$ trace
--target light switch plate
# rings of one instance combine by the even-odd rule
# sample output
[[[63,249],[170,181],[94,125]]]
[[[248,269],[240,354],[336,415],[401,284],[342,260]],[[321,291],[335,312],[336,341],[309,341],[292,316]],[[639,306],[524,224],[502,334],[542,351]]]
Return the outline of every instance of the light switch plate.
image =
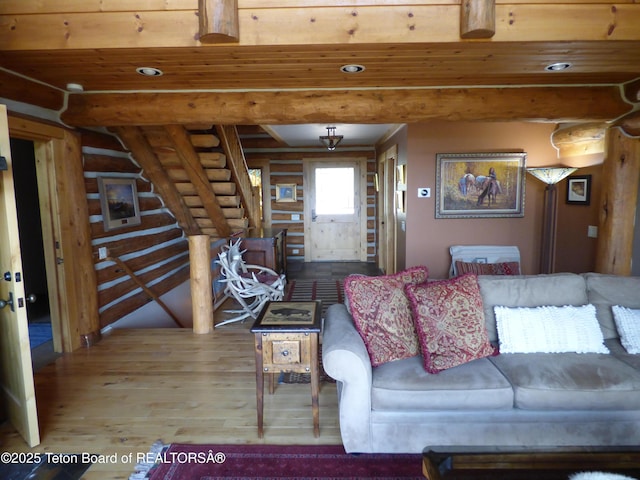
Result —
[[[431,195],[431,188],[427,187],[421,187],[419,188],[418,189],[418,198],[429,198]]]

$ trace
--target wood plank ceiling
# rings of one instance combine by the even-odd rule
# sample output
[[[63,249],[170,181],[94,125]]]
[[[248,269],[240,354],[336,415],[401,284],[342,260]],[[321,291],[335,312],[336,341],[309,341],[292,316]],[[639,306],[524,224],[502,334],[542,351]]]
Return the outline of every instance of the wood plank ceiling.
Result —
[[[33,0],[6,0],[0,3],[1,66],[0,87],[15,97],[36,95],[28,78],[65,92],[68,83],[83,84],[85,94],[71,94],[64,120],[75,125],[136,125],[153,118],[163,123],[211,122],[216,123],[290,123],[335,122],[386,123],[432,119],[525,120],[565,121],[610,120],[630,111],[629,99],[622,99],[618,86],[640,77],[640,4],[633,0],[566,0],[561,3],[545,0],[496,0],[494,37],[469,41],[460,38],[461,0],[343,0],[337,3],[320,0],[238,0],[239,42],[205,46],[199,42],[197,0],[151,0],[126,2],[119,0],[44,2]],[[163,70],[162,76],[144,77],[135,72],[137,67],[154,67]],[[367,68],[360,74],[345,74],[339,70],[344,64],[361,64]],[[546,71],[545,66],[559,62],[571,63],[565,71]],[[8,72],[20,74],[22,82],[11,81]]]

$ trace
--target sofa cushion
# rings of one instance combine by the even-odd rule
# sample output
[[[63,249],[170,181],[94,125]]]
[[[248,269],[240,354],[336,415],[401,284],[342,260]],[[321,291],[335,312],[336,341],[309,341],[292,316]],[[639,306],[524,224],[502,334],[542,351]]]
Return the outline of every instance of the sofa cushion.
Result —
[[[495,306],[495,313],[501,353],[560,353],[564,352],[587,353],[610,353],[604,345],[604,339],[596,315],[596,311],[593,305],[583,306],[568,306],[558,307],[554,306],[526,307],[511,307]]]
[[[498,354],[497,349],[489,343],[485,326],[481,298],[476,275],[467,274],[448,280],[443,280],[417,284],[409,284],[405,287],[410,303],[424,361],[424,367],[427,372],[434,373],[480,358]]]
[[[542,305],[556,306],[571,305],[583,305],[588,303],[586,284],[585,280],[581,275],[568,273],[519,276],[479,276],[478,281],[483,301],[485,320],[489,338],[493,343],[498,341],[494,310],[494,306],[519,307],[534,307]]]
[[[466,273],[474,273],[478,275],[520,275],[520,266],[519,262],[510,262],[488,263],[468,262],[456,261],[455,264],[458,275],[462,275]]]
[[[611,308],[614,304],[636,309],[640,308],[640,277],[632,277],[593,273],[584,274],[586,282],[588,297],[588,302],[596,306],[597,316],[606,339],[619,337],[613,318]]]
[[[640,354],[640,309],[632,309],[616,305],[612,307],[612,311],[617,329],[620,336],[621,343],[629,354]]]
[[[634,354],[629,354],[626,350],[622,345],[619,339],[611,339],[605,340],[605,344],[610,351],[612,355],[631,366],[636,370],[640,372],[640,355]]]
[[[486,359],[480,359],[444,371],[436,375],[427,373],[423,368],[420,356],[389,363],[373,369],[372,406],[373,410],[408,411],[439,410],[466,410],[509,409],[513,408],[513,392],[511,386],[497,368]]]
[[[428,275],[428,268],[420,265],[392,275],[371,277],[359,275],[351,275],[345,278],[344,287],[355,326],[365,343],[373,366],[381,365],[386,362],[410,357],[419,354],[419,345],[412,318],[409,303],[404,290],[405,284],[426,282]]]
[[[640,403],[640,372],[612,355],[563,353],[553,354],[520,354],[502,355],[490,359],[500,370],[514,387],[515,407],[528,410],[637,410]]]

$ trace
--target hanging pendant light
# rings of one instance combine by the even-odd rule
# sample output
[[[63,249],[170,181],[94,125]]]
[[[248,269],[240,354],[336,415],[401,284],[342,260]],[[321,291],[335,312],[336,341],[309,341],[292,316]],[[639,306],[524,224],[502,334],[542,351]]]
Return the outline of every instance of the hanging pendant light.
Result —
[[[327,135],[319,136],[319,139],[327,149],[331,151],[335,150],[337,145],[342,141],[343,137],[344,136],[335,134],[336,126],[326,126],[327,131]]]

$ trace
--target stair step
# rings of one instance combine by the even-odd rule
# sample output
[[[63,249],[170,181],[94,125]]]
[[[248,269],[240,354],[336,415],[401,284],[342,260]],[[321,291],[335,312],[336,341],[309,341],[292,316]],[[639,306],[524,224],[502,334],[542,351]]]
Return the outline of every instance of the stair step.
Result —
[[[200,162],[204,168],[224,168],[226,165],[226,154],[219,152],[200,152],[198,153],[200,160]]]
[[[212,134],[190,134],[190,138],[192,145],[196,148],[209,148],[218,147],[220,144],[220,139]]]
[[[244,208],[223,208],[222,210],[225,218],[234,218],[236,219],[244,217]],[[196,207],[194,208],[190,208],[190,212],[194,218],[208,218],[208,216],[205,208]]]
[[[231,174],[230,170],[224,169],[205,169],[205,172],[209,181],[214,182],[227,182],[231,180]],[[172,169],[167,169],[167,173],[171,180],[178,182],[189,182],[190,180],[188,175],[186,171],[182,169],[178,168],[170,168]]]
[[[231,228],[233,230],[248,228],[248,218],[243,218],[241,219],[228,219],[228,224]],[[202,229],[207,228],[214,228],[213,222],[208,218],[197,218],[196,222]]]
[[[239,207],[240,203],[240,197],[235,195],[219,195],[216,197],[219,203],[223,208],[228,207],[232,208]],[[199,196],[190,195],[184,195],[183,199],[188,208],[203,208],[203,203]]]
[[[217,182],[211,184],[213,190],[216,195],[235,195],[236,191],[236,187],[235,183],[229,182]],[[197,195],[195,188],[191,183],[184,183],[176,182],[175,185],[178,191],[182,195],[193,196]]]

